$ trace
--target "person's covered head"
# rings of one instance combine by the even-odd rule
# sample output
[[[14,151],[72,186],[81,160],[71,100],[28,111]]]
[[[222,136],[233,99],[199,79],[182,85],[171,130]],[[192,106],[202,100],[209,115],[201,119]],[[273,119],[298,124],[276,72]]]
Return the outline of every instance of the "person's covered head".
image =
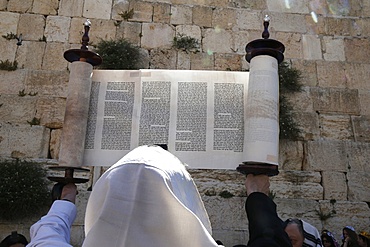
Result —
[[[218,246],[212,236],[210,221],[197,189],[190,175],[181,161],[171,153],[158,146],[142,146],[133,150],[105,172],[93,187],[87,206],[85,218],[85,240],[82,246],[87,247],[115,246],[156,247],[191,246],[196,247],[214,247]]]
[[[370,247],[370,233],[366,232],[367,231],[363,231],[358,234],[358,243],[360,247]]]
[[[17,231],[13,231],[13,232],[2,240],[0,244],[0,247],[23,247],[27,245],[28,243],[27,239],[22,234],[18,234]]]
[[[302,220],[294,218],[295,219],[289,219],[284,222],[284,228],[292,243],[292,247],[303,247],[301,246],[310,247],[317,247],[321,246],[321,242],[320,235],[318,231],[315,227],[308,223]]]
[[[325,230],[323,231],[322,232],[321,237],[322,243],[324,247],[338,247],[340,246],[336,239],[335,238],[332,232]]]

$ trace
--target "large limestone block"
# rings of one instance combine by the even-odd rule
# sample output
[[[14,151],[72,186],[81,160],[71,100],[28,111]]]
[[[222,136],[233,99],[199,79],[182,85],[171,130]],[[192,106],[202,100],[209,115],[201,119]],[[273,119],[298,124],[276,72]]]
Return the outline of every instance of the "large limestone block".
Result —
[[[308,34],[324,35],[326,34],[325,23],[325,21],[324,23],[326,13],[320,13],[322,9],[320,6],[317,10],[320,10],[318,11],[312,11],[310,15],[305,15],[306,22]]]
[[[63,16],[81,17],[82,15],[82,13],[84,1],[76,0],[60,0],[59,7],[58,15]]]
[[[45,18],[43,15],[35,14],[22,14],[19,19],[18,32],[18,33],[22,34],[22,36],[23,40],[27,40],[38,41],[43,39],[45,24]],[[29,31],[31,26],[32,28],[32,32]]]
[[[213,10],[211,7],[205,6],[194,6],[193,9],[193,15],[192,13],[193,19],[193,24],[202,27],[212,27],[212,18]]]
[[[83,13],[83,17],[89,18],[102,19],[109,20],[111,15],[112,9],[112,0],[85,0],[84,3]]]
[[[328,141],[322,140],[317,141],[307,141],[307,162],[304,168],[309,171],[329,171],[346,172],[348,168],[347,167],[347,161],[346,157],[347,157],[345,146],[345,142],[332,140]]]
[[[313,111],[313,102],[312,97],[310,93],[310,88],[306,86],[301,86],[301,91],[292,93],[286,94],[287,98],[293,107],[294,112],[303,112],[308,113]]]
[[[319,212],[327,215],[332,214],[327,219],[322,221],[323,223],[323,229],[328,229],[335,233],[336,236],[341,236],[341,233],[344,226],[350,225],[355,227],[355,230],[368,229],[370,222],[370,210],[368,206],[365,202],[359,202],[337,201],[320,201],[319,204],[320,205]]]
[[[354,138],[354,134],[352,128],[352,121],[350,116],[346,115],[333,115],[321,114],[319,115],[320,121],[321,133],[321,137],[325,139],[344,140],[353,140]]]
[[[188,52],[182,51],[178,51],[177,54],[177,64],[176,69],[181,70],[190,70],[191,66],[190,61],[190,54]]]
[[[115,20],[123,20],[122,15],[123,14],[130,11],[129,4],[130,6],[130,2],[127,0],[114,0],[113,2],[112,13],[112,17],[111,18]]]
[[[28,71],[25,83],[25,92],[29,92],[38,93],[38,96],[49,95],[56,97],[66,97],[67,93],[67,87],[69,79],[69,75],[68,71],[52,71],[35,70],[31,71]]]
[[[314,140],[319,138],[320,136],[320,124],[318,114],[314,112],[308,113],[310,112],[294,112],[293,116],[297,124],[297,126],[300,131],[299,136],[303,138],[305,140]]]
[[[175,31],[173,27],[167,24],[157,23],[143,23],[142,30],[142,32],[141,47],[147,49],[160,48],[158,47],[164,48],[168,48],[172,47],[173,38],[175,37]]]
[[[311,89],[311,93],[314,103],[313,102],[314,110],[320,113],[332,113],[353,114],[359,114],[360,110],[359,103],[358,90],[354,89],[348,89],[326,88],[320,88],[316,87]]]
[[[305,16],[300,14],[281,13],[277,12],[274,12],[270,14],[269,15],[271,19],[269,28],[270,32],[273,31],[289,32],[300,33],[306,33],[307,29],[306,25],[305,24]]]
[[[368,18],[364,19],[361,19],[360,26],[361,26],[362,34],[365,36],[369,36],[370,32],[370,19]],[[370,10],[367,12],[370,13]]]
[[[370,78],[370,64],[368,63],[362,63],[364,64],[354,62],[352,63],[346,63],[345,69],[347,81],[347,84],[348,88],[353,89],[361,89],[370,90],[370,82],[369,84],[367,78]]]
[[[353,119],[353,124],[355,139],[356,141],[369,142],[370,142],[370,116],[355,116],[351,118]]]
[[[307,14],[310,12],[306,2],[304,1],[284,1],[270,0],[266,0],[267,4],[268,10],[276,12],[291,13],[298,13]]]
[[[171,6],[170,4],[162,3],[158,3],[153,5],[153,22],[168,23],[170,23],[171,15]]]
[[[43,60],[44,52],[46,44],[45,42],[33,41],[23,41],[21,46],[18,47],[16,55],[16,59],[19,67],[29,69],[36,70],[41,69],[41,67]]]
[[[261,14],[259,11],[255,11],[244,9],[238,9],[236,13],[236,20],[237,28],[240,30],[257,30],[262,31],[263,29],[263,19]]]
[[[3,95],[0,97],[0,101],[2,105],[0,108],[0,116],[1,122],[8,122],[14,124],[20,123],[21,124],[27,124],[27,121],[31,121],[35,116],[36,110],[35,108],[37,100],[37,97],[31,96],[27,96],[29,95],[23,97],[11,95]]]
[[[193,25],[179,25],[177,26],[176,27],[176,31],[177,37],[181,37],[178,35],[189,36],[197,40],[200,47],[201,40],[202,38],[201,34],[201,30],[199,26]]]
[[[1,36],[9,34],[17,34],[17,30],[19,18],[20,18],[20,14],[16,13],[6,12],[0,12],[0,20],[1,18],[0,27],[0,34]]]
[[[351,18],[343,18],[331,17],[327,17],[326,19],[325,17],[326,34],[330,36],[356,36],[361,35],[360,23],[359,22],[361,21]]]
[[[324,190],[324,199],[327,200],[333,199],[338,200],[347,200],[347,188],[346,177],[344,173],[342,172],[327,171],[323,171],[322,174],[322,182]]]
[[[67,99],[58,97],[58,98],[48,96],[50,97],[41,97],[37,100],[36,107],[36,117],[40,119],[40,124],[49,128],[54,129],[62,128],[64,119],[65,109],[66,104],[66,100]]]
[[[153,69],[176,69],[177,53],[174,49],[169,50],[153,49],[150,53],[150,68]]]
[[[232,33],[233,32],[222,29],[214,28],[216,29],[208,29],[204,30],[203,35],[203,51],[207,52],[208,54],[219,53],[228,53],[232,52],[233,44],[233,38]]]
[[[360,114],[363,115],[370,115],[370,107],[368,107],[370,104],[370,90],[359,90],[359,94],[360,108],[361,109]]]
[[[172,5],[171,8],[171,12],[170,23],[174,25],[183,24],[187,25],[191,25],[192,23],[192,9],[190,6]]]
[[[302,48],[302,34],[298,33],[278,32],[276,35],[276,39],[282,43],[283,43],[285,47],[285,51],[284,54],[286,60],[288,58],[293,59],[302,59],[303,55]]]
[[[302,142],[298,141],[280,140],[279,145],[279,170],[302,170],[303,161],[304,157],[304,147]]]
[[[323,51],[324,60],[329,61],[345,61],[344,43],[343,39],[341,39],[325,36],[327,37],[323,37]]]
[[[301,73],[301,82],[303,86],[317,86],[317,80],[318,82],[317,75],[317,70],[316,61],[304,60],[292,60],[292,67],[300,71]],[[297,107],[299,106],[294,106]]]
[[[121,22],[117,28],[116,37],[116,39],[118,39],[122,38],[127,40],[133,44],[140,46],[141,38],[140,36],[141,32],[142,24],[137,22],[127,22],[123,21],[125,22]]]
[[[3,62],[7,60],[10,62],[14,62],[15,60],[17,48],[16,41],[14,40],[7,40],[3,38],[1,38],[0,41],[0,50],[1,48],[0,57],[0,61],[4,61]]]
[[[247,218],[244,207],[245,207],[245,203],[246,197],[238,197],[226,198],[211,196],[203,196],[202,200],[203,200],[210,219],[212,226],[218,229],[232,229],[239,230],[239,229],[243,230],[247,229]]]
[[[0,155],[5,157],[20,158],[46,158],[48,154],[48,148],[50,136],[50,130],[43,126],[31,126],[28,124],[22,125],[18,125],[2,124],[0,131]]]
[[[66,70],[67,66],[68,66],[68,62],[63,56],[64,52],[68,50],[69,48],[69,44],[67,43],[52,42],[48,42],[46,45],[45,51],[42,64],[42,69],[51,71],[53,70],[57,70],[61,71]]]
[[[70,244],[73,246],[82,246],[85,236],[84,230],[84,226],[80,225],[72,225],[71,230]],[[78,217],[78,212],[77,215]]]
[[[228,6],[230,7],[239,8],[243,8],[257,10],[263,10],[267,9],[267,5],[265,1],[255,0],[251,0],[247,1],[243,0],[232,0],[231,2],[230,0]]]
[[[281,171],[279,175],[272,178],[270,190],[271,188],[272,193],[276,195],[276,198],[292,198],[297,199],[302,198],[314,200],[319,200],[323,199],[323,188],[320,183],[321,177],[319,173],[302,171]]]
[[[241,71],[242,69],[241,64],[242,66],[241,59],[244,59],[244,56],[236,54],[215,54],[215,70],[224,71]]]
[[[9,0],[8,3],[7,10],[13,12],[19,12],[21,13],[30,12],[31,8],[32,8],[33,0],[21,0],[23,1],[17,0]],[[3,18],[0,19],[4,20]]]
[[[212,22],[212,26],[217,29],[223,29],[228,30],[232,29],[237,26],[237,21],[236,17],[237,15],[237,11],[236,9],[226,8],[215,8],[213,11]]]
[[[5,71],[1,70],[0,71],[0,94],[3,95],[18,95],[20,91],[24,90],[24,82],[27,72],[26,70]]]
[[[347,88],[347,81],[345,69],[345,64],[341,62],[331,62],[317,61],[317,73],[318,85],[321,87],[343,88]]]
[[[370,177],[369,173],[361,172],[349,172],[347,173],[348,185],[348,199],[351,201],[364,201],[369,202],[370,200],[369,186],[370,182]]]
[[[370,41],[366,38],[348,38],[344,39],[346,61],[349,62],[364,63],[368,63],[369,61],[370,53],[370,49],[365,49],[365,47],[370,47]]]
[[[58,13],[59,1],[60,0],[34,0],[32,6],[32,10],[30,10],[34,13],[46,15],[55,15]]]
[[[322,53],[321,42],[319,37],[315,35],[304,35],[302,36],[303,54],[303,58],[307,60],[322,60]]]
[[[348,169],[352,172],[357,172],[361,173],[368,174],[370,173],[370,162],[369,164],[370,156],[370,143],[358,142],[346,142],[346,148],[348,155],[347,154],[348,164]]]
[[[152,22],[153,16],[153,4],[145,2],[139,1],[134,1],[130,3],[130,10],[133,9],[134,11],[133,17],[129,19],[130,21],[145,22]]]
[[[6,9],[7,7],[8,0],[0,0],[0,9],[1,11]]]
[[[246,61],[245,56],[245,48],[248,43],[251,39],[250,34],[250,32],[246,31],[237,31],[239,32],[234,32],[230,35],[232,35],[232,39],[231,50],[232,52],[243,56],[243,57],[242,61],[246,64],[247,64],[249,70],[249,62]]]
[[[191,69],[194,70],[214,70],[214,56],[212,52],[208,53],[192,53],[190,54],[191,58]]]
[[[50,148],[49,149],[51,158],[54,159],[58,160],[59,159],[59,155],[60,145],[61,141],[62,129],[52,129],[51,132],[50,144]]]
[[[72,18],[60,16],[48,16],[46,20],[46,25],[44,34],[48,42],[67,42],[68,40],[69,34],[69,30],[71,19]]]

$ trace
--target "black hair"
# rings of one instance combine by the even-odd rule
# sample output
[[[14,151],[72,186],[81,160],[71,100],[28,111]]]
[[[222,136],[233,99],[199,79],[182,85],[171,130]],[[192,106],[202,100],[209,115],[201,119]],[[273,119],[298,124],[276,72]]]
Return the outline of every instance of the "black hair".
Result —
[[[18,234],[17,231],[13,231],[12,233],[5,238],[3,240],[0,244],[0,247],[8,247],[14,244],[20,243],[25,245],[25,247],[28,243],[27,239],[22,234]]]

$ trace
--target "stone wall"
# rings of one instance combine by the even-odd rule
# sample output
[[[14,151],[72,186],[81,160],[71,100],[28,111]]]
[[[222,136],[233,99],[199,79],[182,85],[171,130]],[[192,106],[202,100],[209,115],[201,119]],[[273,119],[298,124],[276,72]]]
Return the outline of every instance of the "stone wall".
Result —
[[[268,13],[271,18],[270,37],[280,41],[286,46],[285,59],[303,73],[303,90],[289,97],[294,106],[295,116],[302,131],[302,138],[298,141],[280,141],[280,175],[272,178],[272,187],[280,216],[284,219],[291,217],[300,217],[315,225],[319,230],[330,229],[339,237],[342,227],[352,225],[358,230],[370,230],[369,188],[370,180],[370,107],[370,59],[370,3],[366,0],[333,1],[233,0],[98,0],[0,0],[0,35],[22,34],[22,46],[16,46],[17,41],[0,37],[0,61],[17,61],[19,68],[14,71],[0,70],[0,158],[27,158],[49,160],[57,160],[62,130],[69,72],[67,61],[63,59],[63,52],[72,48],[79,48],[85,20],[89,18],[92,23],[90,38],[92,45],[100,40],[124,38],[141,47],[143,53],[145,68],[158,69],[247,70],[249,65],[245,60],[245,47],[248,42],[261,37],[263,16]],[[239,243],[246,243],[248,237],[246,216],[243,209],[245,200],[244,177],[235,171],[211,170],[191,170],[206,205],[214,230],[214,237],[223,241],[228,246]],[[87,185],[80,185],[79,214],[72,231],[72,243],[79,247],[83,240],[83,217],[85,204],[89,194],[86,190]],[[201,44],[201,53],[188,53],[172,48],[172,39],[181,33],[198,39]],[[32,220],[18,222],[0,222],[0,239],[16,229],[27,236]],[[133,17],[124,21],[121,13],[134,9]],[[38,125],[29,125],[33,118],[41,119]],[[222,197],[223,190],[235,196],[229,198]]]

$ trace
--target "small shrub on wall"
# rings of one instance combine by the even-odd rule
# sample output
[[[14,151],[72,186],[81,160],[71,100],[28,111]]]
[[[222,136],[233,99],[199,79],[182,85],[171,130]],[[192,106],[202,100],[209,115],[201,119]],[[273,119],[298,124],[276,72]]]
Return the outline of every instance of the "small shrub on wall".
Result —
[[[51,199],[48,186],[49,182],[46,178],[46,170],[39,164],[32,162],[17,160],[6,160],[0,162],[0,218],[6,220],[17,220],[40,215],[40,214],[45,212],[50,205]]]

